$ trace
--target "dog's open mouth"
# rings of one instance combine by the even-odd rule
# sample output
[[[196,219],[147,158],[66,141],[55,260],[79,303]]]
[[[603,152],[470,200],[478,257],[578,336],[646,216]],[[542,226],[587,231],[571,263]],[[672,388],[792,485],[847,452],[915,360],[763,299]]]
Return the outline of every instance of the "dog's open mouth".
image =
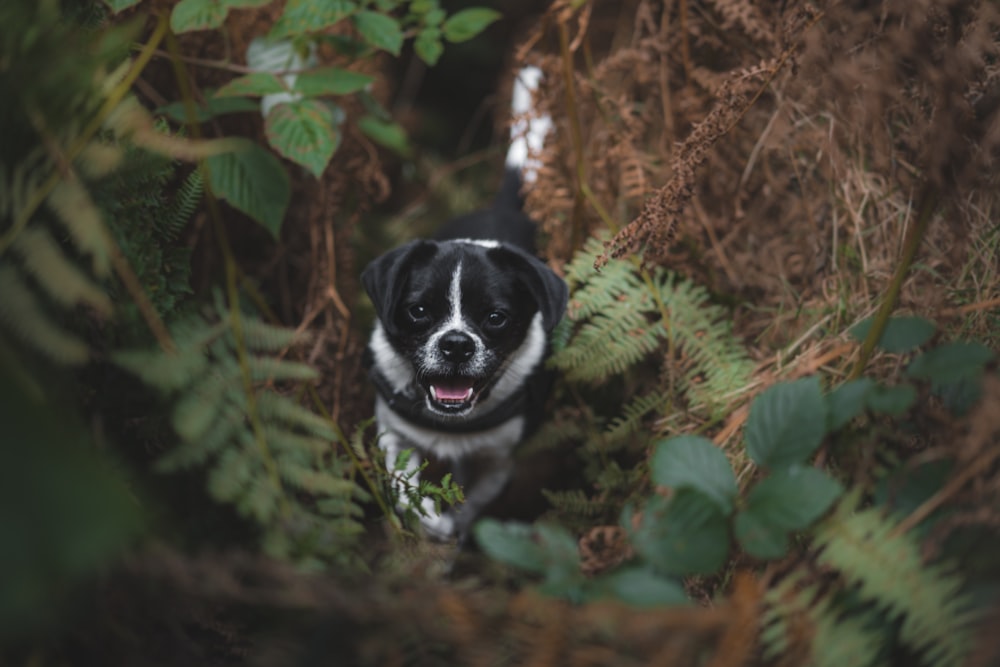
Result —
[[[427,385],[427,391],[433,407],[444,412],[453,413],[461,412],[471,407],[476,397],[475,381],[471,378],[457,377],[431,379]]]

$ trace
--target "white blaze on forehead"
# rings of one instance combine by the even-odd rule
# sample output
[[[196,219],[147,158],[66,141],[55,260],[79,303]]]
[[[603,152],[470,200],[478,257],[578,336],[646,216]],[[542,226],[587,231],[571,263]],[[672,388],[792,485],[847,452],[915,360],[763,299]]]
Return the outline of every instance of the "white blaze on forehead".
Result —
[[[448,326],[451,329],[463,329],[463,322],[461,306],[461,284],[462,262],[459,261],[455,269],[449,289],[449,294],[450,316]]]

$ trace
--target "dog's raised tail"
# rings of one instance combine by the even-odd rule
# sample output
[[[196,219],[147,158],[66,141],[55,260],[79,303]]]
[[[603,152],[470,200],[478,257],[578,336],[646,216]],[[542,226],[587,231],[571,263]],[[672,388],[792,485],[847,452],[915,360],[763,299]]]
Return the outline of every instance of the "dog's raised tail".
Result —
[[[522,185],[535,183],[540,162],[538,156],[552,125],[551,118],[547,115],[540,115],[535,112],[533,97],[543,77],[542,70],[535,66],[526,66],[519,71],[514,81],[511,108],[512,117],[511,140],[505,161],[506,171],[504,180],[498,199],[506,203],[515,203],[519,209],[523,203],[520,192]]]

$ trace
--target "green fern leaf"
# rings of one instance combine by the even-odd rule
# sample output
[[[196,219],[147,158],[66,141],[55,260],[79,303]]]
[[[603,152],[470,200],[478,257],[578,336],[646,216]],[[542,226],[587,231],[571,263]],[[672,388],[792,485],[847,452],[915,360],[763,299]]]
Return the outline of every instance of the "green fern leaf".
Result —
[[[58,363],[66,365],[78,365],[87,361],[90,356],[88,346],[82,341],[53,323],[45,313],[42,306],[32,292],[22,280],[18,272],[12,266],[0,266],[0,320],[17,336],[24,342]]]
[[[25,267],[52,300],[67,308],[79,304],[87,304],[105,316],[111,313],[111,301],[107,294],[67,258],[48,232],[36,226],[30,226],[20,233],[12,247],[23,258]]]
[[[924,564],[919,545],[909,533],[895,534],[898,519],[886,515],[878,508],[856,510],[853,502],[842,502],[836,513],[818,529],[815,544],[820,548],[818,560],[821,564],[839,571],[850,584],[856,586],[860,595],[901,619],[900,638],[913,649],[923,653],[932,665],[962,665],[972,642],[970,626],[974,619],[971,600],[963,590],[963,578],[942,564]]]

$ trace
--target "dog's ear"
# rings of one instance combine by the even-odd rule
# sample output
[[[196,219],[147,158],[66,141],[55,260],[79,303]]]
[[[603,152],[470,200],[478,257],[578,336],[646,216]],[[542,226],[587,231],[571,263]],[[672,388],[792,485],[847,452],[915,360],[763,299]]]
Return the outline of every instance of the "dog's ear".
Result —
[[[566,309],[568,298],[568,289],[565,281],[538,258],[513,246],[502,246],[489,250],[489,255],[499,264],[508,266],[516,272],[535,299],[543,318],[543,324],[545,331],[550,333],[560,321]]]
[[[416,262],[429,260],[438,251],[438,244],[432,241],[416,240],[399,247],[380,256],[368,264],[361,274],[361,281],[373,304],[380,320],[387,326],[391,326],[393,311],[406,283],[406,276],[409,269]]]

